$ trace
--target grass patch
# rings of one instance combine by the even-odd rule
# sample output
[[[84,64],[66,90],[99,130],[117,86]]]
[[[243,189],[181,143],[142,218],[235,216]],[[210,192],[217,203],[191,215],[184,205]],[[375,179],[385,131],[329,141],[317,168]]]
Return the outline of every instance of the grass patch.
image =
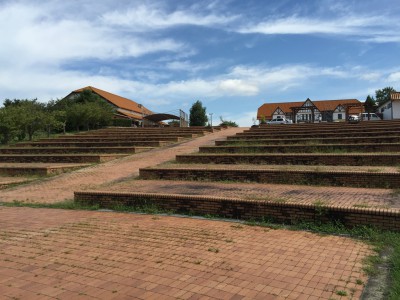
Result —
[[[219,253],[220,250],[219,249],[214,247],[210,247],[208,250],[209,252],[218,253]]]
[[[73,200],[65,200],[65,201],[53,203],[37,203],[20,201],[6,202],[0,202],[1,207],[2,206],[9,207],[21,207],[42,208],[65,209],[72,210],[96,210],[100,209],[98,204],[92,205],[86,205],[74,202]]]
[[[303,230],[307,230],[318,233],[341,235],[344,235],[355,238],[360,239],[369,243],[373,246],[377,254],[366,258],[364,262],[364,270],[368,275],[373,276],[376,272],[376,265],[382,262],[382,259],[377,255],[387,249],[391,249],[389,258],[388,258],[390,282],[388,290],[385,294],[385,299],[394,300],[400,299],[400,233],[398,232],[380,230],[369,226],[358,226],[351,229],[347,228],[339,222],[333,223],[323,224],[307,223],[303,222],[296,225],[292,229]],[[364,283],[360,280],[355,283],[357,284],[362,285]]]
[[[335,293],[340,296],[347,296],[347,292],[343,290],[337,290]]]
[[[391,193],[392,198],[393,197],[397,197],[400,196],[400,189],[393,189]]]
[[[352,207],[361,208],[366,208],[371,207],[367,204],[363,203],[359,204],[352,205],[354,206]]]

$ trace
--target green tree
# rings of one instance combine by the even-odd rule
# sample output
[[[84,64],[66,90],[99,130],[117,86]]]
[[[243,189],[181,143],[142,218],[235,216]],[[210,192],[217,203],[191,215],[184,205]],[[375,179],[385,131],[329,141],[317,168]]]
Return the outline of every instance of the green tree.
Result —
[[[189,124],[191,126],[205,126],[208,120],[206,113],[206,108],[204,107],[203,106],[201,101],[197,100],[192,106],[190,109],[190,113]]]
[[[56,110],[65,111],[66,118],[66,122],[65,126],[69,129],[78,131],[84,128],[87,130],[111,124],[114,113],[114,108],[103,99],[90,90],[84,90],[75,97],[62,99],[55,101],[52,105]]]
[[[375,97],[377,105],[379,106],[390,100],[390,93],[395,92],[397,91],[392,87],[386,87],[382,89],[380,89],[375,91]]]
[[[218,125],[223,126],[238,127],[238,124],[236,122],[227,120],[224,120],[222,116],[220,116],[220,121],[222,122]]]
[[[3,113],[6,113],[6,118],[10,128],[14,136],[16,136],[18,140],[24,140],[27,134],[30,141],[32,140],[34,133],[44,128],[45,113],[44,109],[45,105],[42,103],[37,102],[37,99],[30,100],[24,99],[25,100],[14,99],[13,101],[6,99]]]
[[[368,120],[370,120],[370,114],[375,112],[376,108],[377,108],[376,103],[374,99],[374,98],[369,95],[368,95],[364,103],[364,106],[365,110],[368,114]]]
[[[3,144],[8,144],[11,140],[15,139],[17,132],[16,128],[15,123],[13,120],[13,116],[7,111],[6,112],[6,108],[0,108],[0,143]]]

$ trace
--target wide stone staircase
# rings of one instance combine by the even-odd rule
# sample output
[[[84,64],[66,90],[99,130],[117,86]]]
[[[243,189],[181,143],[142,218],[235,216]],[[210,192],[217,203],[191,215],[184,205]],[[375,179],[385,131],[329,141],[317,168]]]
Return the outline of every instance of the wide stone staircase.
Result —
[[[176,156],[175,162],[140,170],[140,180],[130,182],[106,189],[94,191],[75,192],[75,201],[90,203],[98,203],[106,208],[115,205],[137,205],[144,202],[154,204],[162,208],[183,213],[205,214],[242,219],[267,219],[279,222],[294,223],[302,221],[318,222],[339,221],[348,226],[361,225],[374,225],[381,228],[400,230],[400,121],[373,121],[355,124],[339,123],[300,124],[264,126],[249,129],[221,141],[216,141],[215,146],[201,147],[198,153]]]
[[[89,166],[93,164],[106,162],[126,156],[183,141],[207,134],[215,130],[222,129],[218,127],[211,128],[203,127],[179,128],[136,128],[110,127],[102,129],[71,135],[64,135],[54,138],[44,138],[34,142],[23,142],[13,146],[0,148],[0,188],[5,188],[17,184],[30,181],[38,177],[58,174]]]

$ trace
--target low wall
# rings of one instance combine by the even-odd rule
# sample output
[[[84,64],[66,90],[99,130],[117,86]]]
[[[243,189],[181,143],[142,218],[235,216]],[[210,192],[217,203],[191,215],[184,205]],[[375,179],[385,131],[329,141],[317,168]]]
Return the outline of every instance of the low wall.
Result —
[[[246,170],[236,169],[232,170],[216,169],[177,169],[161,168],[153,169],[149,168],[147,169],[140,169],[140,177],[143,179],[183,180],[197,180],[218,181],[225,180],[243,182],[249,181],[252,182],[276,184],[290,184],[340,186],[376,188],[400,188],[400,173],[351,172],[342,171],[338,172],[312,171],[269,170]]]
[[[392,144],[394,143],[370,143],[368,144],[341,144],[311,145],[313,144],[305,145],[264,145],[256,146],[258,145],[238,146],[204,146],[199,148],[200,153],[275,153],[307,153],[324,152],[328,153],[337,151],[350,152],[400,152],[400,143]]]
[[[319,154],[315,153],[303,154],[260,154],[224,154],[180,155],[176,155],[176,161],[180,163],[194,163],[207,164],[211,163],[220,164],[242,164],[293,165],[330,165],[353,166],[398,166],[400,159],[400,154],[387,154],[383,153],[375,154]]]
[[[322,222],[339,221],[347,227],[352,227],[358,225],[371,225],[381,229],[400,230],[400,212],[387,209],[355,208],[287,203],[279,203],[264,201],[243,200],[226,198],[182,195],[128,193],[87,192],[75,192],[75,201],[80,204],[91,205],[97,204],[102,208],[112,208],[116,206],[131,206],[135,207],[145,205],[155,205],[161,209],[174,211],[178,213],[204,215],[208,214],[218,216],[235,219],[248,220],[258,220],[267,218],[279,223],[295,224],[301,221],[312,222]]]

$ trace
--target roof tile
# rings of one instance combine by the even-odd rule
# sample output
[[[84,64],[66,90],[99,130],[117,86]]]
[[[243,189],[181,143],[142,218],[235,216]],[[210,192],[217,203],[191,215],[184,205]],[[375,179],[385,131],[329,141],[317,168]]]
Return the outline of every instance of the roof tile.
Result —
[[[286,113],[292,113],[291,107],[296,107],[301,106],[308,100],[301,102],[295,102],[273,103],[266,103],[259,107],[257,114],[257,118],[261,118],[262,115],[266,118],[271,118],[273,113],[278,107]],[[341,99],[339,100],[310,100],[318,109],[320,111],[334,111],[338,105],[354,104],[363,104],[359,100],[355,99]]]
[[[90,86],[85,87],[74,91],[71,93],[79,93],[83,91],[84,90],[90,90],[96,94],[110,102],[116,106],[120,108],[136,112],[141,114],[142,113],[147,114],[145,115],[153,114],[153,112],[143,106],[142,107],[137,103],[134,101],[102,90],[91,86]],[[143,107],[143,112],[142,110]]]

